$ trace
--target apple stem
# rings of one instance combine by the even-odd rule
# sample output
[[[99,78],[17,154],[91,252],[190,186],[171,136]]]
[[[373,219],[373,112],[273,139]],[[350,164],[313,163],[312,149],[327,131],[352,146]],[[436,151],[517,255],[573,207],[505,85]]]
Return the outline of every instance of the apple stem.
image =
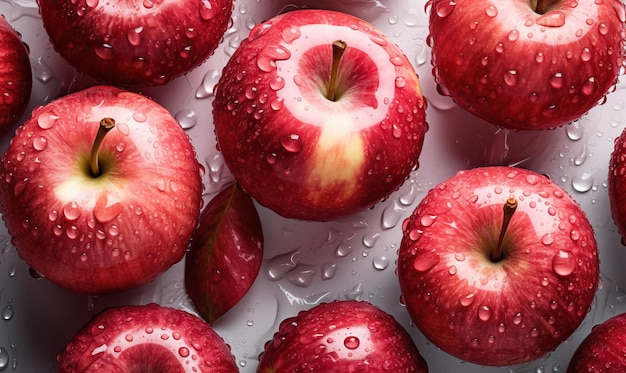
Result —
[[[339,69],[339,65],[343,55],[347,47],[347,43],[340,40],[336,40],[332,45],[332,61],[330,78],[327,90],[327,99],[332,101],[336,101],[336,92],[337,78]]]
[[[535,8],[535,12],[539,14],[544,14],[544,1],[542,0],[537,0],[536,6]]]
[[[101,172],[99,164],[99,153],[102,142],[104,138],[109,131],[115,127],[115,120],[107,117],[108,118],[103,118],[100,122],[98,131],[94,140],[91,151],[90,164],[90,168],[92,176],[96,177],[100,176]]]
[[[506,202],[503,207],[503,219],[501,228],[497,244],[495,250],[491,254],[490,258],[492,262],[499,262],[502,258],[502,247],[505,235],[511,219],[517,207],[517,201],[514,197],[510,197]]]

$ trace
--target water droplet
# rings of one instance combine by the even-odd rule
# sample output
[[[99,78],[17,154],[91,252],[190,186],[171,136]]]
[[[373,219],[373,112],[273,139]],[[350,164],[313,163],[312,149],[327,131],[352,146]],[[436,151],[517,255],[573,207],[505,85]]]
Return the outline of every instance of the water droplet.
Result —
[[[199,87],[196,89],[195,96],[197,99],[201,99],[209,97],[214,95],[214,89],[219,80],[221,76],[221,72],[215,69],[211,69],[205,74]]]
[[[504,82],[509,86],[514,86],[517,84],[518,80],[518,75],[516,70],[508,70],[504,75]]]
[[[56,114],[52,112],[47,111],[40,114],[37,119],[38,126],[42,129],[50,129],[56,122],[59,118],[60,117]]]
[[[429,270],[435,266],[439,261],[439,255],[435,252],[427,250],[420,250],[416,255],[414,259],[413,266],[416,271],[421,272],[425,272]]]
[[[7,369],[9,365],[10,361],[10,357],[8,351],[4,347],[0,347],[0,371],[3,371]]]
[[[565,23],[565,14],[559,11],[551,11],[544,14],[537,18],[535,22],[541,26],[550,27],[562,27]]]
[[[52,68],[44,61],[42,57],[39,57],[36,62],[32,64],[33,72],[33,76],[37,79],[44,84],[51,80],[54,76]]]
[[[271,89],[277,91],[281,89],[285,86],[286,83],[284,78],[280,76],[276,76],[269,84]]]
[[[346,348],[353,350],[358,348],[360,344],[360,340],[356,337],[354,336],[350,336],[344,339],[344,344]]]
[[[72,202],[67,204],[63,207],[63,214],[66,219],[72,221],[78,219],[78,217],[80,217],[82,210],[77,204],[76,202]]]
[[[547,233],[549,234],[546,234],[542,237],[541,242],[545,245],[551,245],[554,241],[554,235],[551,233]]]
[[[389,260],[387,257],[383,256],[378,256],[374,258],[372,262],[374,268],[378,270],[385,270],[389,265]]]
[[[594,77],[591,77],[583,84],[582,89],[582,93],[589,96],[594,94],[597,90],[598,87]]]
[[[566,133],[569,139],[574,141],[578,141],[582,138],[584,133],[579,121],[575,120],[565,127]]]
[[[460,298],[459,302],[462,306],[466,307],[470,305],[474,302],[475,298],[475,294],[469,294],[464,297]]]
[[[340,243],[337,247],[335,251],[335,254],[339,257],[345,257],[349,255],[352,251],[352,246],[346,243]]]
[[[514,42],[512,41],[517,41],[519,38],[519,32],[517,29],[513,29],[513,30],[509,32],[507,36],[509,41]]]
[[[521,312],[519,312],[515,314],[512,320],[513,324],[516,325],[520,325],[523,319],[523,316]]]
[[[253,41],[257,39],[267,33],[270,29],[273,26],[271,22],[267,22],[256,25],[250,32],[248,38],[249,41]]]
[[[485,13],[486,15],[490,17],[495,17],[498,15],[498,11],[495,5],[490,5],[486,8]]]
[[[322,265],[321,271],[322,280],[328,280],[334,278],[335,274],[336,274],[337,268],[336,264],[331,262],[327,262]]]
[[[299,135],[295,134],[291,134],[286,136],[281,137],[280,142],[281,146],[286,150],[291,153],[297,153],[303,150],[303,144],[301,140]]]
[[[270,72],[276,70],[276,61],[285,60],[289,59],[291,56],[291,52],[284,47],[280,45],[268,45],[263,48],[259,53],[257,60],[257,67],[262,71],[266,72]]]
[[[430,215],[422,215],[420,219],[420,224],[424,227],[430,227],[434,222],[437,217],[438,216]]]
[[[484,305],[483,306],[478,308],[478,316],[481,321],[487,321],[491,319],[492,313],[491,309],[488,306]]]
[[[556,89],[559,89],[563,87],[563,77],[562,73],[558,72],[551,77],[549,81],[551,86]]]
[[[404,208],[395,202],[387,206],[383,211],[381,221],[382,228],[386,230],[390,229],[398,225],[403,216]]]
[[[578,192],[582,193],[587,192],[592,189],[594,181],[592,174],[586,172],[579,175],[573,176],[571,183],[572,187]]]
[[[190,109],[183,109],[175,114],[175,118],[182,128],[185,130],[192,128],[197,124],[197,116],[196,112]]]
[[[210,20],[214,18],[217,12],[217,10],[213,8],[213,7],[210,0],[201,0],[201,2],[203,6],[200,7],[200,15],[202,19],[206,20]]]
[[[456,3],[457,2],[451,1],[441,1],[436,3],[435,10],[435,14],[440,17],[442,18],[446,17],[451,14],[455,7]]]
[[[40,151],[44,150],[47,146],[47,139],[44,137],[37,137],[33,139],[33,148],[38,151]]]
[[[142,33],[144,28],[142,26],[127,30],[127,39],[129,43],[133,46],[137,46],[141,44],[142,40]]]
[[[406,86],[406,80],[404,77],[398,76],[400,77],[396,77],[395,82],[396,87],[398,88],[402,88]]]
[[[290,27],[283,30],[282,35],[283,40],[287,43],[290,44],[294,41],[301,37],[301,33],[300,29],[294,26]]]
[[[13,306],[11,305],[5,305],[1,312],[2,318],[5,321],[10,321],[13,317],[15,312]]]
[[[190,354],[190,352],[188,348],[184,347],[180,347],[178,351],[179,355],[184,358],[188,357]]]
[[[113,47],[109,44],[104,43],[98,47],[95,48],[94,51],[98,57],[104,60],[111,60],[114,58]]]
[[[570,251],[560,250],[554,257],[552,263],[552,267],[555,273],[561,276],[568,276],[574,271],[575,267],[575,259],[573,255]]]

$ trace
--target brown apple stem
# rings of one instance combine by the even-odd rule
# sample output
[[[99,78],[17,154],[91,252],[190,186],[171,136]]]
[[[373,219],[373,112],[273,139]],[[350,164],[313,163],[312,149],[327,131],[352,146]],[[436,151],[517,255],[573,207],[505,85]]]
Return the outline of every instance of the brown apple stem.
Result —
[[[517,201],[514,197],[510,197],[506,202],[503,207],[503,219],[501,228],[497,244],[495,250],[491,254],[490,258],[492,262],[499,262],[502,258],[502,247],[505,235],[509,225],[511,219],[517,207]]]
[[[99,128],[93,143],[91,151],[90,162],[90,168],[92,176],[96,177],[100,176],[101,172],[99,162],[99,153],[102,142],[104,138],[109,131],[114,128],[115,124],[115,120],[107,117],[108,118],[103,118],[100,122]]]
[[[327,90],[327,99],[332,101],[336,101],[337,75],[338,77],[339,65],[343,55],[347,47],[347,43],[340,40],[336,40],[332,45],[332,61],[330,77]]]
[[[539,14],[544,14],[544,1],[542,0],[537,0],[536,6],[535,8],[535,12]]]

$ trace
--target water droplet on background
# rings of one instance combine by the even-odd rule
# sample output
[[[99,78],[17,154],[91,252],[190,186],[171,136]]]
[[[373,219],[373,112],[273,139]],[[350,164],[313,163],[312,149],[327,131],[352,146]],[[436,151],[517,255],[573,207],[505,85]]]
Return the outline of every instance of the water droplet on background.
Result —
[[[9,353],[7,349],[3,347],[0,347],[0,371],[3,371],[7,369],[9,365],[10,361]]]
[[[197,124],[197,120],[198,121],[196,112],[190,109],[183,109],[175,114],[175,118],[182,128],[185,130],[193,128]]]

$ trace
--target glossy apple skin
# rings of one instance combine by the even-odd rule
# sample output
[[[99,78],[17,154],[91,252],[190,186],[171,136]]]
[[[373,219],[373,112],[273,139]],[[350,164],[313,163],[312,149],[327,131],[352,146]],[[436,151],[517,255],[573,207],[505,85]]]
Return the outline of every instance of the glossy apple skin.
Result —
[[[595,106],[615,84],[624,62],[624,3],[620,0],[609,0],[598,2],[591,0],[570,1],[566,0],[549,1],[548,11],[543,14],[536,13],[529,0],[487,1],[460,0],[453,2],[446,0],[429,0],[430,21],[429,26],[432,53],[433,71],[441,92],[452,97],[457,104],[486,121],[501,127],[523,130],[556,128],[578,118]]]
[[[218,144],[228,167],[243,189],[261,204],[286,217],[308,220],[335,220],[372,206],[398,188],[417,165],[427,127],[425,120],[426,103],[421,93],[418,78],[410,63],[399,48],[370,24],[347,14],[320,10],[300,10],[285,13],[255,27],[227,63],[216,89],[213,112]],[[333,101],[326,99],[326,89],[331,67],[332,43],[338,39],[345,41],[348,45],[340,65],[338,99]]]
[[[283,320],[273,338],[265,344],[265,349],[260,356],[260,361],[257,373],[290,372],[308,371],[315,372],[411,372],[424,373],[428,372],[427,364],[420,354],[410,336],[394,318],[380,309],[365,301],[334,301],[327,303],[322,303],[308,310],[301,311],[297,316]]]
[[[184,373],[200,372],[215,373],[234,373],[239,371],[229,347],[219,335],[199,317],[184,311],[152,303],[147,305],[112,307],[96,315],[74,335],[58,358],[58,373],[79,373],[96,371],[121,373],[144,372],[161,372]]]
[[[141,95],[105,86],[96,86],[58,99],[44,106],[34,109],[29,119],[17,131],[0,163],[0,209],[5,223],[19,254],[27,264],[56,284],[81,293],[98,294],[131,288],[152,280],[182,258],[196,224],[202,203],[200,169],[188,137],[167,110],[155,102]],[[95,179],[89,171],[89,157],[99,122],[104,116],[116,119],[118,125],[105,136],[100,153],[101,175]]]
[[[226,31],[232,12],[232,0],[152,0],[148,1],[94,0],[37,0],[44,27],[55,50],[79,71],[100,81],[121,86],[151,86],[164,85],[174,78],[188,72],[202,63],[214,52]]]
[[[185,258],[185,286],[188,294],[200,316],[212,324],[221,316],[233,307],[248,291],[257,277],[262,263],[263,255],[263,231],[259,216],[252,199],[235,184],[226,187],[211,200],[201,213],[190,247]]]
[[[0,134],[1,135],[7,134],[25,111],[27,107],[31,94],[32,88],[32,73],[28,50],[20,36],[16,31],[7,21],[4,16],[0,16],[0,88]]]
[[[621,236],[623,242],[626,235],[626,147],[626,129],[621,134],[615,141],[614,148],[609,161],[608,184],[608,192],[612,217],[617,228]]]
[[[536,359],[553,350],[579,326],[590,309],[599,279],[599,262],[596,242],[592,228],[581,208],[564,190],[544,176],[523,169],[493,166],[462,171],[429,191],[403,226],[403,237],[398,256],[398,276],[403,299],[414,323],[432,343],[446,352],[465,361],[482,365],[499,366],[512,365]],[[519,203],[507,230],[503,245],[503,258],[493,263],[489,257],[496,246],[503,218],[503,206],[512,195]]]
[[[619,314],[593,327],[590,333],[580,344],[570,360],[567,373],[605,373],[626,371],[626,358],[623,351],[626,347],[626,314]]]

